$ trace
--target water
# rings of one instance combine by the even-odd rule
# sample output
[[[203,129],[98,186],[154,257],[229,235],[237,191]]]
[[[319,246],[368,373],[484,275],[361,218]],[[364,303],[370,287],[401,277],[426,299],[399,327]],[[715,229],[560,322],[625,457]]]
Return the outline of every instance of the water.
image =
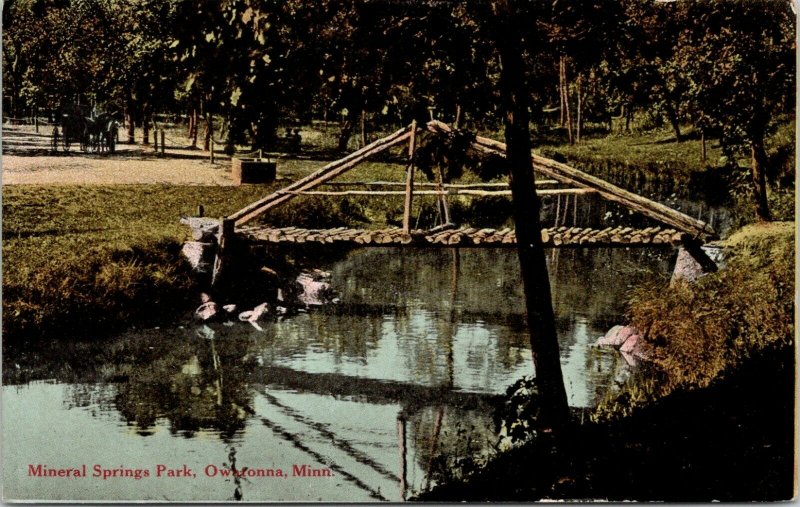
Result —
[[[454,472],[454,465],[487,459],[497,442],[491,405],[511,382],[533,372],[515,251],[379,249],[354,250],[344,259],[326,266],[343,301],[338,306],[256,326],[245,323],[203,325],[186,322],[165,329],[131,330],[112,339],[42,344],[4,353],[3,407],[5,488],[6,498],[63,500],[145,500],[344,501],[401,500]],[[641,249],[551,251],[549,259],[563,367],[570,405],[587,408],[626,377],[629,368],[615,352],[594,350],[589,346],[622,316],[628,289],[643,273],[668,273],[671,252]],[[87,477],[34,477],[38,464],[44,469],[86,469]]]

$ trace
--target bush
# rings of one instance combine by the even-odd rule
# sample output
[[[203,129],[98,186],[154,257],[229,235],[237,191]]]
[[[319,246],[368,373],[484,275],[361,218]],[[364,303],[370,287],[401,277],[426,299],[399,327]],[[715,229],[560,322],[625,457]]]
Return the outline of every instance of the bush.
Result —
[[[774,223],[749,226],[733,235],[727,242],[729,259],[725,268],[714,274],[707,275],[693,284],[679,283],[668,288],[652,285],[641,286],[634,292],[629,312],[630,320],[643,334],[653,351],[651,366],[632,377],[622,394],[599,404],[597,415],[602,418],[623,415],[633,408],[674,392],[706,387],[734,372],[750,359],[770,350],[780,350],[791,346],[794,334],[794,223]]]
[[[188,266],[180,256],[178,242],[164,241],[123,250],[101,248],[67,260],[56,260],[33,271],[27,282],[4,282],[3,313],[3,332],[5,339],[13,341],[30,340],[46,336],[68,337],[86,333],[99,333],[128,327],[131,322],[158,322],[175,315],[176,308],[188,308],[190,292],[193,282]]]

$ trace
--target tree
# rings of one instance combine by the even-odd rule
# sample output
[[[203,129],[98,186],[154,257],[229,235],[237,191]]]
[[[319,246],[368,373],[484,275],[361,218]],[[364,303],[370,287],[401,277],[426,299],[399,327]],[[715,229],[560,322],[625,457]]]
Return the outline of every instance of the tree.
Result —
[[[541,226],[539,218],[540,202],[536,194],[531,152],[528,105],[529,88],[526,86],[520,24],[529,17],[516,6],[511,6],[511,0],[494,0],[493,5],[495,17],[494,38],[501,60],[500,89],[503,107],[507,156],[515,227],[522,278],[524,284],[528,325],[537,385],[542,404],[539,425],[557,431],[564,428],[569,416],[553,310],[549,279],[541,236]]]
[[[767,200],[766,171],[767,157],[764,143],[778,113],[792,111],[795,86],[795,44],[794,17],[787,2],[778,3],[764,0],[731,0],[722,7],[713,2],[700,2],[692,4],[686,25],[680,33],[675,59],[689,83],[689,107],[697,123],[702,123],[721,129],[722,143],[727,147],[746,146],[750,153],[751,163],[750,167],[756,216],[758,220],[767,221],[771,219]]]

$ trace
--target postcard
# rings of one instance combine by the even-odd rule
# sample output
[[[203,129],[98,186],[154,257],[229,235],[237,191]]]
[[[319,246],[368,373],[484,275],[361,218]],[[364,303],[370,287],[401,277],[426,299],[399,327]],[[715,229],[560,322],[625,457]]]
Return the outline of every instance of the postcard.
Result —
[[[587,2],[392,0],[352,1],[173,0],[153,1],[14,0],[2,3],[2,486],[4,502],[287,502],[784,501],[796,497],[796,2],[728,0],[717,2],[591,0]]]

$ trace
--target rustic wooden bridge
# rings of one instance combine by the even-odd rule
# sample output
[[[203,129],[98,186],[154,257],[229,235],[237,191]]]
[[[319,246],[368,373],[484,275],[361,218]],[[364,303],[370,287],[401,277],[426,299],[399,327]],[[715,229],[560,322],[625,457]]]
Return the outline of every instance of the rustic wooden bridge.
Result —
[[[236,229],[236,234],[250,241],[277,244],[306,243],[310,242],[384,247],[395,246],[440,247],[516,247],[516,234],[511,228],[495,229],[490,228],[478,229],[469,227],[451,228],[437,231],[411,230],[407,232],[399,227],[371,230],[355,229],[343,227],[331,229],[309,229],[293,227],[279,228],[264,226],[244,226]],[[680,245],[688,238],[687,234],[670,228],[654,227],[639,229],[621,227],[598,229],[562,226],[542,229],[541,236],[544,247],[578,247],[645,246]]]
[[[340,159],[329,163],[312,173],[220,220],[188,219],[197,241],[212,238],[216,242],[217,252],[214,272],[218,272],[225,263],[230,243],[239,240],[267,244],[327,243],[366,246],[452,247],[514,247],[517,239],[513,230],[457,226],[451,223],[447,206],[447,196],[511,196],[508,183],[446,184],[440,169],[435,182],[415,183],[414,157],[419,136],[452,136],[454,130],[440,121],[432,121],[421,127],[415,122]],[[647,217],[661,225],[640,229],[621,227],[599,229],[575,227],[552,227],[541,230],[544,247],[608,247],[697,245],[717,237],[715,231],[706,223],[565,164],[532,153],[538,195],[576,196],[594,194]],[[404,198],[403,226],[372,230],[347,228],[321,229],[307,229],[289,226],[281,227],[249,223],[276,207],[300,196],[396,196]],[[375,155],[408,143],[405,181],[373,182],[332,181]],[[411,229],[411,210],[414,196],[436,196],[443,212],[443,224],[431,230]],[[505,157],[506,144],[476,135],[469,148],[481,154]],[[338,188],[333,190],[319,190],[324,186]]]

